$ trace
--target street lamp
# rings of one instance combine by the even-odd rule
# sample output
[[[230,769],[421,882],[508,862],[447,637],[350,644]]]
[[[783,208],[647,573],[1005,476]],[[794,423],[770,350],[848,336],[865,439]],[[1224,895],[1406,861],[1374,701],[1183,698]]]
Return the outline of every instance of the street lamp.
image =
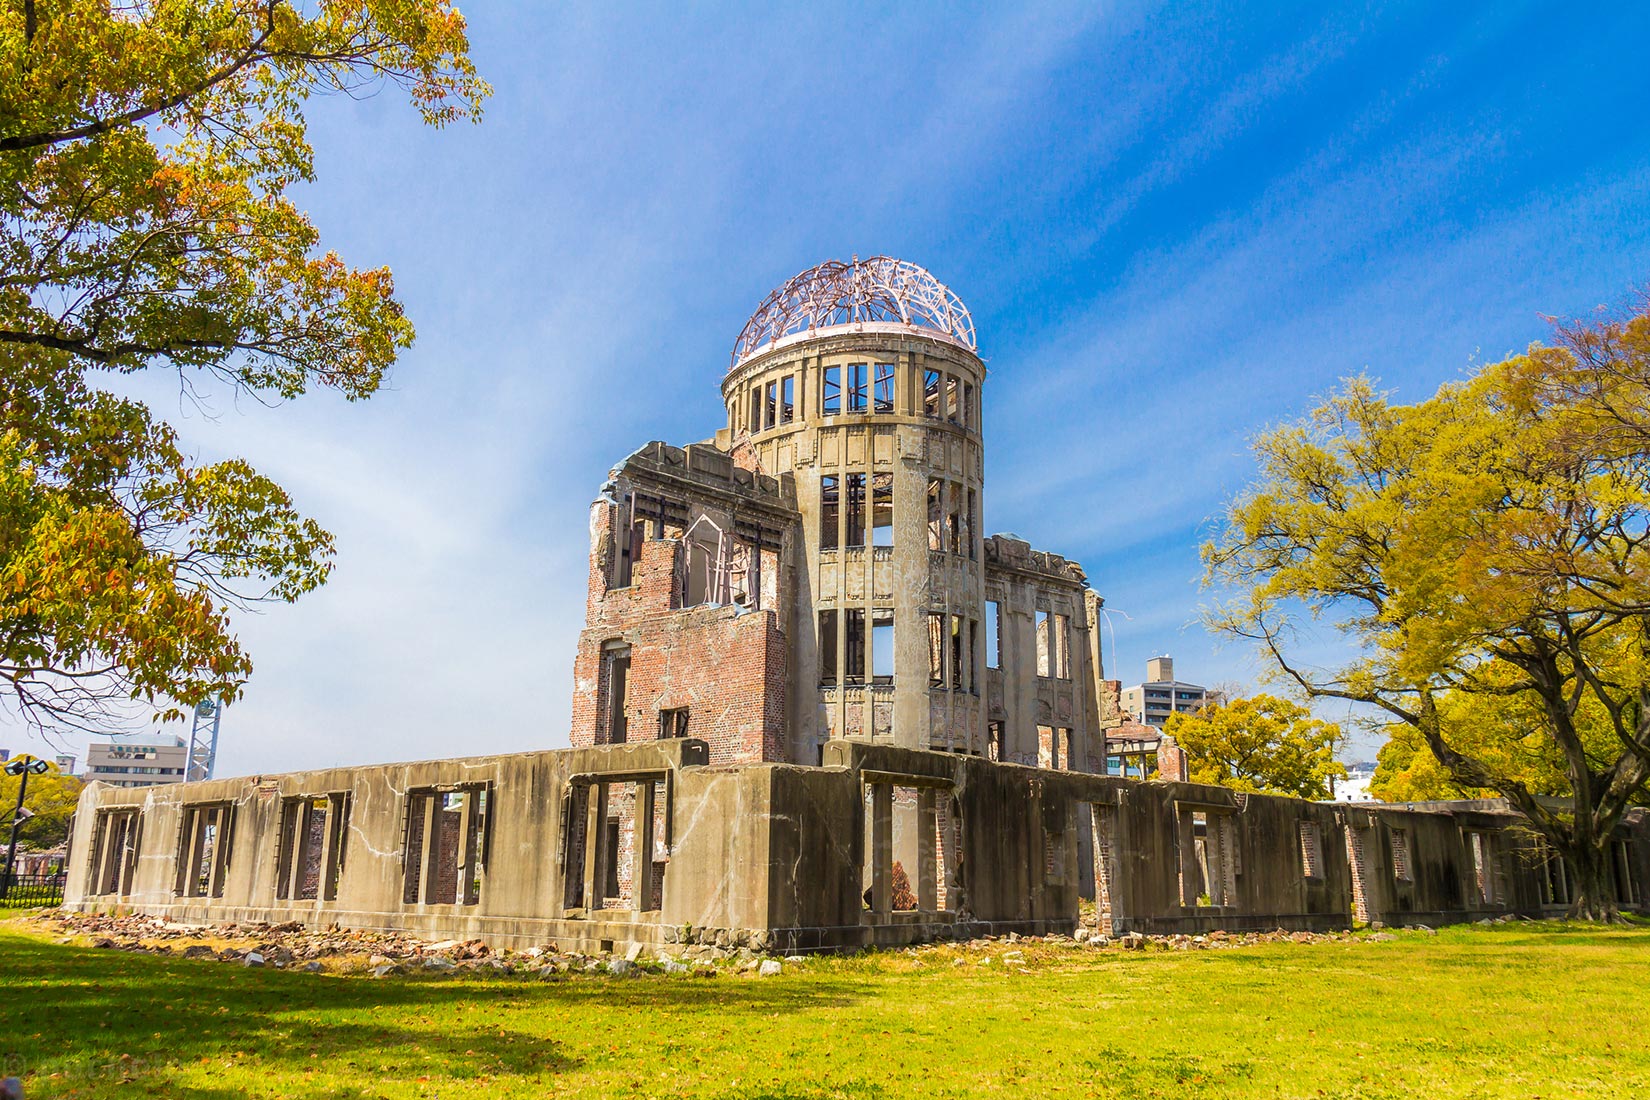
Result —
[[[44,775],[51,768],[47,761],[28,754],[21,754],[5,763],[4,770],[6,774],[20,777],[18,795],[6,859],[4,878],[0,880],[0,899],[8,895],[12,884],[14,863],[20,825],[31,815],[23,807],[29,775]]]

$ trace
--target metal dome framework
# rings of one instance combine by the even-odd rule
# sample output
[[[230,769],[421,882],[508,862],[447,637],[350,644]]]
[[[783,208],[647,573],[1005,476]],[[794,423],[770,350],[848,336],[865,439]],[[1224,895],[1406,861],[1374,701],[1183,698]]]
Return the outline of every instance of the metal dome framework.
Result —
[[[876,256],[865,260],[829,261],[802,272],[769,294],[747,321],[733,348],[730,370],[757,353],[790,337],[803,336],[823,329],[860,324],[891,325],[928,330],[976,352],[976,335],[971,315],[959,297],[921,266],[888,256]]]

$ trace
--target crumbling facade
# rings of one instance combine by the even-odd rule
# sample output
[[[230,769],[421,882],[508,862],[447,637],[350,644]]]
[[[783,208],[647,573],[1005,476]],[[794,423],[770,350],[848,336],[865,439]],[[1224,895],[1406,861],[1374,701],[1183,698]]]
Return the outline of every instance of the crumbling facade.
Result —
[[[982,534],[984,366],[963,304],[920,267],[879,258],[811,269],[771,294],[742,332],[721,389],[728,422],[711,440],[679,448],[653,441],[616,465],[590,512],[589,594],[575,661],[570,749],[120,790],[94,783],[84,791],[74,826],[65,905],[82,910],[141,910],[180,920],[299,921],[596,950],[640,942],[664,950],[690,942],[796,951],[897,944],[994,932],[1070,932],[1081,918],[1108,932],[1339,928],[1356,918],[1402,924],[1561,912],[1570,899],[1561,867],[1502,804],[1333,805],[1186,784],[1185,755],[1166,737],[1155,745],[1157,782],[1107,775],[1106,728],[1119,722],[1115,684],[1103,680],[1096,595],[1079,565],[1012,536]],[[1640,811],[1621,825],[1612,847],[1618,901],[1643,911],[1650,877],[1650,824]]]
[[[985,366],[975,352],[972,323],[959,300],[916,266],[878,257],[865,263],[816,267],[775,292],[745,327],[721,387],[728,420],[712,440],[678,450],[653,442],[617,466],[592,511],[589,612],[579,649],[572,733],[575,747],[692,734],[710,741],[713,763],[761,761],[819,765],[831,739],[947,751],[1055,768],[1099,771],[1105,756],[1099,706],[1098,600],[1079,565],[1008,536],[983,536]],[[694,707],[685,664],[706,671],[725,695]]]

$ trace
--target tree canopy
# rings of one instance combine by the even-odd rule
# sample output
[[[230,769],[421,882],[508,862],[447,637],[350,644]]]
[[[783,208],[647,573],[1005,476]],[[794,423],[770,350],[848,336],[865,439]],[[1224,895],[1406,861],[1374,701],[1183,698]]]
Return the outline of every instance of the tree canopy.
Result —
[[[401,87],[432,126],[477,116],[487,90],[468,58],[463,19],[446,0],[173,0],[113,5],[104,0],[26,0],[0,6],[0,444],[0,680],[12,705],[40,725],[105,730],[138,706],[172,718],[205,698],[234,698],[252,665],[231,631],[229,612],[257,599],[292,600],[326,580],[333,548],[329,534],[301,515],[284,490],[240,459],[201,464],[186,455],[174,431],[142,403],[111,393],[100,378],[156,368],[177,371],[185,393],[210,380],[266,402],[292,398],[320,385],[356,400],[371,395],[414,335],[385,268],[355,268],[319,246],[319,233],[286,191],[315,177],[303,110],[314,93],[361,94],[387,82]]]
[[[1395,404],[1366,379],[1352,379],[1304,420],[1265,433],[1255,442],[1260,478],[1234,500],[1204,553],[1210,579],[1228,591],[1211,618],[1223,630],[1255,640],[1280,671],[1312,696],[1357,700],[1378,707],[1424,745],[1457,790],[1495,791],[1512,802],[1571,867],[1577,913],[1606,918],[1616,911],[1606,855],[1612,832],[1650,778],[1650,460],[1649,448],[1650,312],[1558,327],[1559,341],[1492,365],[1414,405]],[[1313,622],[1328,625],[1354,643],[1354,656],[1328,669],[1309,666],[1294,653],[1301,627]]]
[[[83,784],[77,777],[63,773],[52,764],[45,774],[29,776],[27,789],[24,793],[24,807],[33,814],[24,821],[18,831],[19,846],[23,849],[50,849],[66,843],[72,819]],[[0,773],[0,823],[0,845],[9,842],[20,777]]]
[[[1207,705],[1192,713],[1171,714],[1164,730],[1187,754],[1189,780],[1250,792],[1282,794],[1312,799],[1326,799],[1332,796],[1331,780],[1346,777],[1346,768],[1334,758],[1343,734],[1337,725],[1313,718],[1309,709],[1284,698],[1264,694]]]
[[[1444,692],[1438,697],[1441,724],[1453,731],[1452,742],[1458,749],[1490,765],[1497,773],[1523,783],[1536,797],[1561,798],[1570,794],[1564,756],[1556,741],[1544,731],[1545,718],[1532,694],[1519,692],[1509,694]],[[1415,727],[1396,721],[1384,727],[1388,738],[1379,753],[1369,793],[1384,801],[1423,801],[1445,799],[1498,797],[1500,792],[1490,787],[1461,785],[1432,752]],[[1590,759],[1603,760],[1612,755],[1615,738],[1609,720],[1595,700],[1586,696],[1576,710],[1575,727]],[[1511,669],[1491,668],[1485,673],[1514,683]]]

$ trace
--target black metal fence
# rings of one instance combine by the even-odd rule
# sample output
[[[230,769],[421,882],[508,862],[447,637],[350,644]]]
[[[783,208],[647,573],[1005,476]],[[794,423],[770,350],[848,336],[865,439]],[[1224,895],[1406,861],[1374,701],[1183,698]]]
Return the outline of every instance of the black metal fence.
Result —
[[[63,899],[66,872],[61,871],[44,874],[15,874],[8,879],[0,869],[0,908],[22,908],[60,905]]]

